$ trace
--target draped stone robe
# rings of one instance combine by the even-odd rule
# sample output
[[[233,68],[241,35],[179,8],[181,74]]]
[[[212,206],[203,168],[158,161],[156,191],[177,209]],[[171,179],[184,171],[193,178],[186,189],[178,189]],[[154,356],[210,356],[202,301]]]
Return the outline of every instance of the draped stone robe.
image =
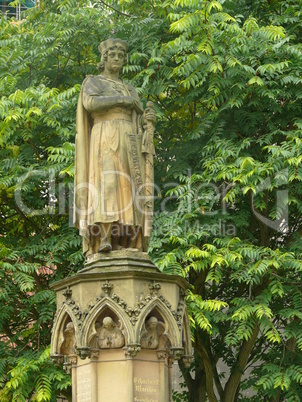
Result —
[[[120,224],[143,227],[143,213],[144,206],[140,204],[140,198],[136,196],[143,190],[144,174],[144,161],[141,152],[142,122],[142,115],[134,110],[122,105],[122,97],[130,96],[137,101],[138,105],[142,108],[137,92],[132,86],[122,80],[114,81],[101,75],[87,77],[83,83],[78,103],[77,116],[75,191],[74,224],[80,229],[80,233],[83,237],[83,253],[87,251],[89,243],[88,227],[98,223],[111,223],[116,222]]]

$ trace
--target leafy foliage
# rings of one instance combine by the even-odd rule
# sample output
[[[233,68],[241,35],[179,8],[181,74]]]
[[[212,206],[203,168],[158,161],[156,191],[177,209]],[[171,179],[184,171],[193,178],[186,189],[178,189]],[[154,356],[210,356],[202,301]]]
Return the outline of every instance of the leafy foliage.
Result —
[[[60,395],[70,398],[71,382],[69,376],[54,367],[49,360],[50,331],[55,310],[55,295],[49,288],[49,283],[77,271],[83,260],[81,252],[81,241],[76,232],[70,225],[69,200],[72,196],[71,188],[73,172],[75,117],[75,109],[81,81],[86,74],[94,71],[95,56],[91,49],[97,44],[99,32],[97,26],[100,17],[96,10],[82,6],[73,13],[66,10],[77,4],[59,5],[41,3],[40,6],[28,11],[20,23],[2,16],[0,20],[0,37],[1,55],[0,82],[1,91],[0,110],[0,143],[1,165],[0,173],[1,227],[0,243],[1,247],[0,277],[1,289],[0,349],[2,358],[0,370],[1,400],[17,400],[54,401]],[[95,32],[91,39],[84,33],[88,22],[95,22]]]
[[[55,306],[54,294],[49,288],[50,283],[76,272],[83,262],[80,238],[70,224],[69,201],[72,197],[73,164],[76,104],[81,82],[87,74],[96,74],[98,42],[112,35],[126,39],[129,44],[129,61],[123,73],[138,90],[143,101],[153,100],[157,112],[156,155],[156,213],[150,252],[161,270],[186,277],[192,286],[187,299],[195,351],[194,376],[180,364],[188,390],[174,394],[175,400],[232,402],[238,400],[300,401],[301,397],[302,348],[301,299],[301,178],[302,131],[301,108],[301,5],[299,1],[236,0],[218,1],[179,0],[159,1],[109,0],[92,5],[72,0],[53,2],[45,0],[27,12],[20,23],[1,16],[0,21],[0,115],[0,192],[1,204],[0,245],[1,360],[0,367],[0,400],[24,400],[53,401],[61,395],[70,400],[70,378],[49,363],[49,337]],[[222,361],[225,373],[217,374]],[[253,396],[244,396],[252,390]]]
[[[301,46],[297,37],[299,30],[294,28],[298,12],[298,2],[276,2],[270,5],[265,1],[253,2],[220,2],[173,2],[180,7],[169,14],[170,28],[175,38],[162,46],[162,51],[170,52],[170,58],[174,63],[169,76],[174,80],[169,89],[169,98],[180,98],[181,106],[177,115],[182,117],[179,143],[170,148],[167,181],[173,179],[180,184],[168,190],[169,202],[165,211],[160,213],[156,218],[152,253],[164,271],[177,273],[187,278],[193,287],[188,300],[196,358],[195,373],[195,379],[183,369],[191,401],[244,400],[244,391],[253,389],[254,395],[245,400],[300,400],[299,381],[291,370],[291,365],[301,366],[301,352],[299,344],[301,325],[298,299],[301,300],[301,175],[299,158],[301,154],[300,98],[301,82]],[[221,309],[213,312],[202,303],[210,300],[225,303]],[[218,375],[217,366],[222,359],[226,365],[224,381]],[[178,148],[185,157],[188,164],[179,166]],[[252,370],[247,379],[241,377],[249,366]],[[279,13],[279,8],[286,9],[287,21]]]

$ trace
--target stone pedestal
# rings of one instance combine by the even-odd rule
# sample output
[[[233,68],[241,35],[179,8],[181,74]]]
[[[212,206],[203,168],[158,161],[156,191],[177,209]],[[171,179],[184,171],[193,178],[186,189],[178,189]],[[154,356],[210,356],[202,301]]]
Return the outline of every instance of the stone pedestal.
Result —
[[[171,402],[171,368],[174,359],[182,358],[189,364],[191,352],[190,330],[184,300],[188,284],[180,277],[162,274],[145,253],[128,250],[94,255],[80,272],[53,285],[57,295],[57,310],[52,333],[51,352],[53,360],[63,364],[72,374],[73,402]]]

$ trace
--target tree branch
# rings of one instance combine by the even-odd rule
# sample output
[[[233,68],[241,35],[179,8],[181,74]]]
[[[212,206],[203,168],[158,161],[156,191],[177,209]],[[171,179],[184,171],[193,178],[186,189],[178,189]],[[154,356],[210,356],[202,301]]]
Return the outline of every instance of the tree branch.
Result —
[[[177,361],[181,372],[186,384],[187,384],[189,390],[190,389],[194,387],[194,381],[189,371],[185,366],[182,359],[181,359]]]
[[[220,381],[217,369],[217,368],[216,364],[213,368],[214,374],[214,378],[215,384],[220,398],[222,401],[224,393],[223,388]]]
[[[118,10],[112,6],[106,3],[102,0],[98,0],[107,7],[113,10],[119,14],[122,15],[129,17],[131,17],[131,15],[124,13]]]
[[[62,69],[61,70],[60,72],[59,67],[59,59],[58,62],[58,71],[56,76],[51,85],[53,87],[59,77],[65,69],[71,57],[71,55],[70,53]]]
[[[241,346],[237,359],[237,363],[235,369],[230,376],[226,384],[224,393],[224,397],[223,402],[231,402],[235,401],[236,392],[240,383],[241,378],[244,372],[248,362],[249,357],[256,341],[259,333],[259,327],[257,323],[256,323],[253,329],[251,336],[248,340],[244,340]]]
[[[27,142],[28,142],[28,143],[31,147],[36,155],[40,163],[41,163],[41,159],[37,149],[35,145],[30,138],[29,138]]]
[[[218,402],[214,391],[214,374],[211,360],[206,347],[205,346],[203,340],[201,339],[201,335],[199,331],[197,331],[196,334],[196,348],[200,355],[202,359],[204,366],[206,377],[206,388],[209,401],[210,402]]]

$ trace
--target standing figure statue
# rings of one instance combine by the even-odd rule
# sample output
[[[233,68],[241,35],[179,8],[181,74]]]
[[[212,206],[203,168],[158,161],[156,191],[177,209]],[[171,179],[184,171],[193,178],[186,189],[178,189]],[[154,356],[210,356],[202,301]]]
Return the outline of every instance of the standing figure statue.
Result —
[[[74,223],[83,237],[83,251],[86,256],[99,252],[106,252],[123,248],[134,248],[146,251],[152,222],[153,204],[153,174],[153,148],[150,144],[153,140],[155,114],[152,103],[144,110],[135,88],[119,77],[127,56],[127,43],[120,39],[108,39],[100,44],[101,62],[99,64],[100,76],[89,76],[84,80],[79,98],[77,112],[77,123],[75,173],[75,192]]]

